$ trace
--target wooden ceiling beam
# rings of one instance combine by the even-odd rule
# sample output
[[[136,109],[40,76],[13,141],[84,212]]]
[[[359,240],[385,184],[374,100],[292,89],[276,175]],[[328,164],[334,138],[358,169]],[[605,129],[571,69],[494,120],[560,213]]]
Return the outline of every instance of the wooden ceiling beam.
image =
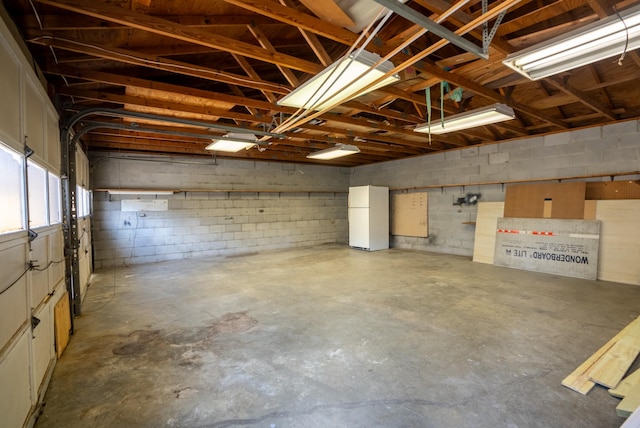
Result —
[[[236,61],[250,78],[255,79],[260,79],[259,73],[257,73],[246,59],[245,57],[235,54],[231,54]],[[276,104],[277,98],[272,91],[266,90],[261,90],[268,102]]]
[[[487,88],[475,82],[460,75],[449,72],[431,63],[424,62],[420,67],[425,71],[443,80],[458,86],[462,87],[487,98],[493,101],[508,104],[513,108],[523,113],[554,125],[563,129],[567,129],[568,125],[561,121],[546,115],[526,105],[512,99],[508,100],[497,92]]]
[[[263,31],[253,24],[249,24],[247,27],[251,33],[261,46],[268,51],[274,53],[276,52],[275,49]],[[277,64],[275,65],[289,83],[294,88],[298,86],[300,82],[293,72],[288,68],[281,65]]]
[[[298,28],[301,28],[334,41],[350,46],[357,41],[358,35],[350,31],[338,26],[298,11],[293,8],[281,5],[272,0],[223,0],[229,3],[239,7]]]
[[[558,16],[562,14],[570,12],[583,6],[587,3],[587,0],[560,0],[539,8],[530,12],[516,17],[508,21],[502,23],[498,28],[497,35],[501,36],[505,36],[509,34],[543,22]]]
[[[177,24],[192,27],[199,27],[213,29],[237,26],[242,27],[252,23],[262,26],[268,26],[281,25],[283,24],[269,18],[252,14],[240,15],[242,14],[235,14],[231,15],[148,15],[168,20]],[[117,24],[103,19],[88,17],[81,19],[68,14],[61,15],[57,14],[44,14],[40,17],[42,24],[42,28],[47,31],[80,31],[103,32],[130,28],[129,26]],[[34,15],[25,15],[20,18],[21,24],[27,28],[41,28]]]
[[[319,64],[314,63],[281,53],[269,51],[247,43],[213,33],[204,29],[184,26],[165,19],[155,17],[102,3],[90,2],[79,0],[37,0],[38,2],[73,12],[97,18],[154,33],[159,35],[237,54],[274,64],[280,65],[297,70],[315,74],[324,68]]]
[[[303,37],[320,61],[325,67],[329,66],[333,61],[315,34],[303,28],[299,27],[297,28]],[[280,4],[286,7],[293,8],[293,4],[291,0],[280,0]]]
[[[555,77],[550,77],[544,80],[557,89],[571,96],[589,108],[603,115],[612,120],[616,120],[617,116],[613,113],[611,109],[594,99],[573,87],[565,80]]]
[[[94,46],[84,42],[66,37],[60,38],[53,36],[44,36],[36,39],[31,39],[30,42],[93,56],[99,58],[180,74],[228,84],[243,86],[259,90],[266,90],[282,94],[287,94],[292,90],[286,86],[254,78],[235,74],[197,65],[173,60],[113,47],[102,47]]]
[[[356,131],[349,129],[345,129],[323,125],[323,126],[304,124],[301,128],[312,131],[319,132],[323,132],[354,137],[384,143],[391,144],[399,147],[403,147],[411,153],[411,148],[423,149],[428,151],[441,150],[448,148],[439,140],[433,140],[431,146],[425,145],[425,142],[416,142],[401,138],[369,133],[360,131]]]
[[[346,14],[334,0],[300,0],[300,2],[318,17],[321,19],[339,27],[351,27],[355,26],[355,22]]]
[[[63,66],[48,65],[42,68],[45,73],[59,75],[124,87],[130,86],[150,90],[157,90],[180,95],[187,95],[215,100],[236,105],[244,105],[268,111],[276,111],[288,114],[294,114],[296,109],[272,104],[267,102],[249,98],[245,98],[192,88],[119,75],[92,70],[87,70]],[[349,124],[377,128],[384,126],[388,132],[398,132],[398,128],[381,124],[364,119],[344,118],[336,114],[325,114],[321,118]],[[393,116],[398,116],[398,119],[407,120],[405,114],[387,112]],[[421,135],[409,131],[401,130],[407,135],[415,137]],[[377,110],[377,114],[385,114]]]
[[[192,105],[181,103],[126,95],[122,95],[101,91],[93,91],[81,90],[64,87],[59,87],[56,92],[63,95],[103,102],[165,110],[170,113],[173,112],[181,112],[193,114],[206,117],[211,121],[215,122],[221,117],[238,121],[269,124],[271,123],[272,117],[268,115],[239,113],[221,109],[200,105]]]

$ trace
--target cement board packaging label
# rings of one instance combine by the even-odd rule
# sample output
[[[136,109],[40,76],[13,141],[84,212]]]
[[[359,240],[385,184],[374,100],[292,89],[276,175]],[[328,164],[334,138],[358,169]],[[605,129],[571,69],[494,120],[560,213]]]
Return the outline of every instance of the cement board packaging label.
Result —
[[[597,276],[598,254],[600,231],[600,221],[591,220],[533,219],[531,218],[498,218],[494,261],[495,265],[580,278],[595,280]]]

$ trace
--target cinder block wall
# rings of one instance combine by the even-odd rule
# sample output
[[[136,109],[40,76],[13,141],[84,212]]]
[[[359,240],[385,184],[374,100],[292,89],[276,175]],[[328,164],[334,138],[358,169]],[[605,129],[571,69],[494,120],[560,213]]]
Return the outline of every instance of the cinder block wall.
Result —
[[[457,187],[446,187],[428,190],[428,208],[429,238],[417,238],[394,236],[391,240],[392,247],[427,250],[443,253],[472,256],[475,228],[463,222],[472,222],[476,220],[477,206],[453,206],[455,201],[469,193],[482,193],[481,201],[504,201],[505,187],[500,184],[476,186],[469,183],[521,180],[534,182],[541,179],[626,172],[640,170],[640,141],[639,122],[634,120],[601,127],[595,127],[495,144],[481,146],[355,168],[350,186],[372,184],[398,189],[435,185],[462,184]],[[592,180],[611,180],[607,177]],[[628,178],[638,179],[637,175]]]
[[[125,158],[113,154],[93,160],[93,189],[182,189],[203,190],[181,192],[171,195],[110,195],[106,192],[94,192],[94,243],[96,268],[204,256],[226,256],[269,250],[333,243],[344,243],[348,242],[347,201],[350,169],[332,167],[232,160],[213,161],[181,158],[133,157]],[[122,212],[122,199],[168,199],[168,211]],[[243,192],[226,192],[218,190],[234,190]]]

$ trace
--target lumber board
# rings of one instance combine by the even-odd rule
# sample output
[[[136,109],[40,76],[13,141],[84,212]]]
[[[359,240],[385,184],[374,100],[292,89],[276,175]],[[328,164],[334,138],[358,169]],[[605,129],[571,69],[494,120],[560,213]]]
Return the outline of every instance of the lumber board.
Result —
[[[579,393],[585,396],[595,385],[595,383],[589,379],[591,369],[620,339],[633,324],[640,323],[640,317],[638,317],[623,329],[592,355],[562,381],[562,385]]]
[[[610,395],[620,398],[624,398],[629,394],[635,389],[640,387],[640,368],[628,376],[623,379],[615,389],[610,389],[609,391]]]
[[[640,426],[640,408],[637,408],[621,426],[620,428],[639,428]]]
[[[504,202],[480,202],[478,206],[474,244],[473,261],[482,263],[493,264],[495,248],[497,224],[498,218],[503,217],[504,207]]]
[[[57,358],[60,358],[69,341],[69,334],[71,327],[70,314],[69,299],[68,292],[65,292],[54,308],[54,324]]]
[[[640,406],[640,387],[636,387],[636,388],[632,390],[630,394],[625,397],[616,407],[616,415],[623,417],[628,417],[637,410]]]
[[[592,368],[589,373],[590,380],[594,382],[609,388],[616,388],[640,352],[640,319],[637,319],[625,328],[625,332],[606,354],[602,356]]]

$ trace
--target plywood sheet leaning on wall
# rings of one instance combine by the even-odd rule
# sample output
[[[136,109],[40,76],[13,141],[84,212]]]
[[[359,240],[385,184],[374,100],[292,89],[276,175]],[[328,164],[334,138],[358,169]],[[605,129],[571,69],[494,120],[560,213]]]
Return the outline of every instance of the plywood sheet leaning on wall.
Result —
[[[567,219],[583,219],[586,188],[586,182],[571,182],[567,183],[554,183],[510,185],[506,188],[504,217],[513,218],[544,218]]]
[[[419,237],[428,237],[428,193],[424,192],[418,193],[396,194],[391,194],[391,234],[395,235]]]
[[[71,327],[70,316],[69,296],[67,292],[65,292],[54,308],[54,317],[56,350],[57,358],[60,358],[69,341],[69,335]]]
[[[601,182],[586,182],[586,194],[585,198],[588,200],[609,200],[632,199],[640,199],[640,180],[619,180],[621,181]]]
[[[596,219],[601,220],[601,236],[599,254],[598,279],[637,285],[640,285],[640,263],[638,263],[638,253],[640,249],[640,200],[603,200],[597,201],[596,212]]]
[[[473,258],[474,262],[493,264],[496,238],[497,222],[499,218],[503,217],[504,209],[504,202],[480,202],[478,205],[476,223]]]

